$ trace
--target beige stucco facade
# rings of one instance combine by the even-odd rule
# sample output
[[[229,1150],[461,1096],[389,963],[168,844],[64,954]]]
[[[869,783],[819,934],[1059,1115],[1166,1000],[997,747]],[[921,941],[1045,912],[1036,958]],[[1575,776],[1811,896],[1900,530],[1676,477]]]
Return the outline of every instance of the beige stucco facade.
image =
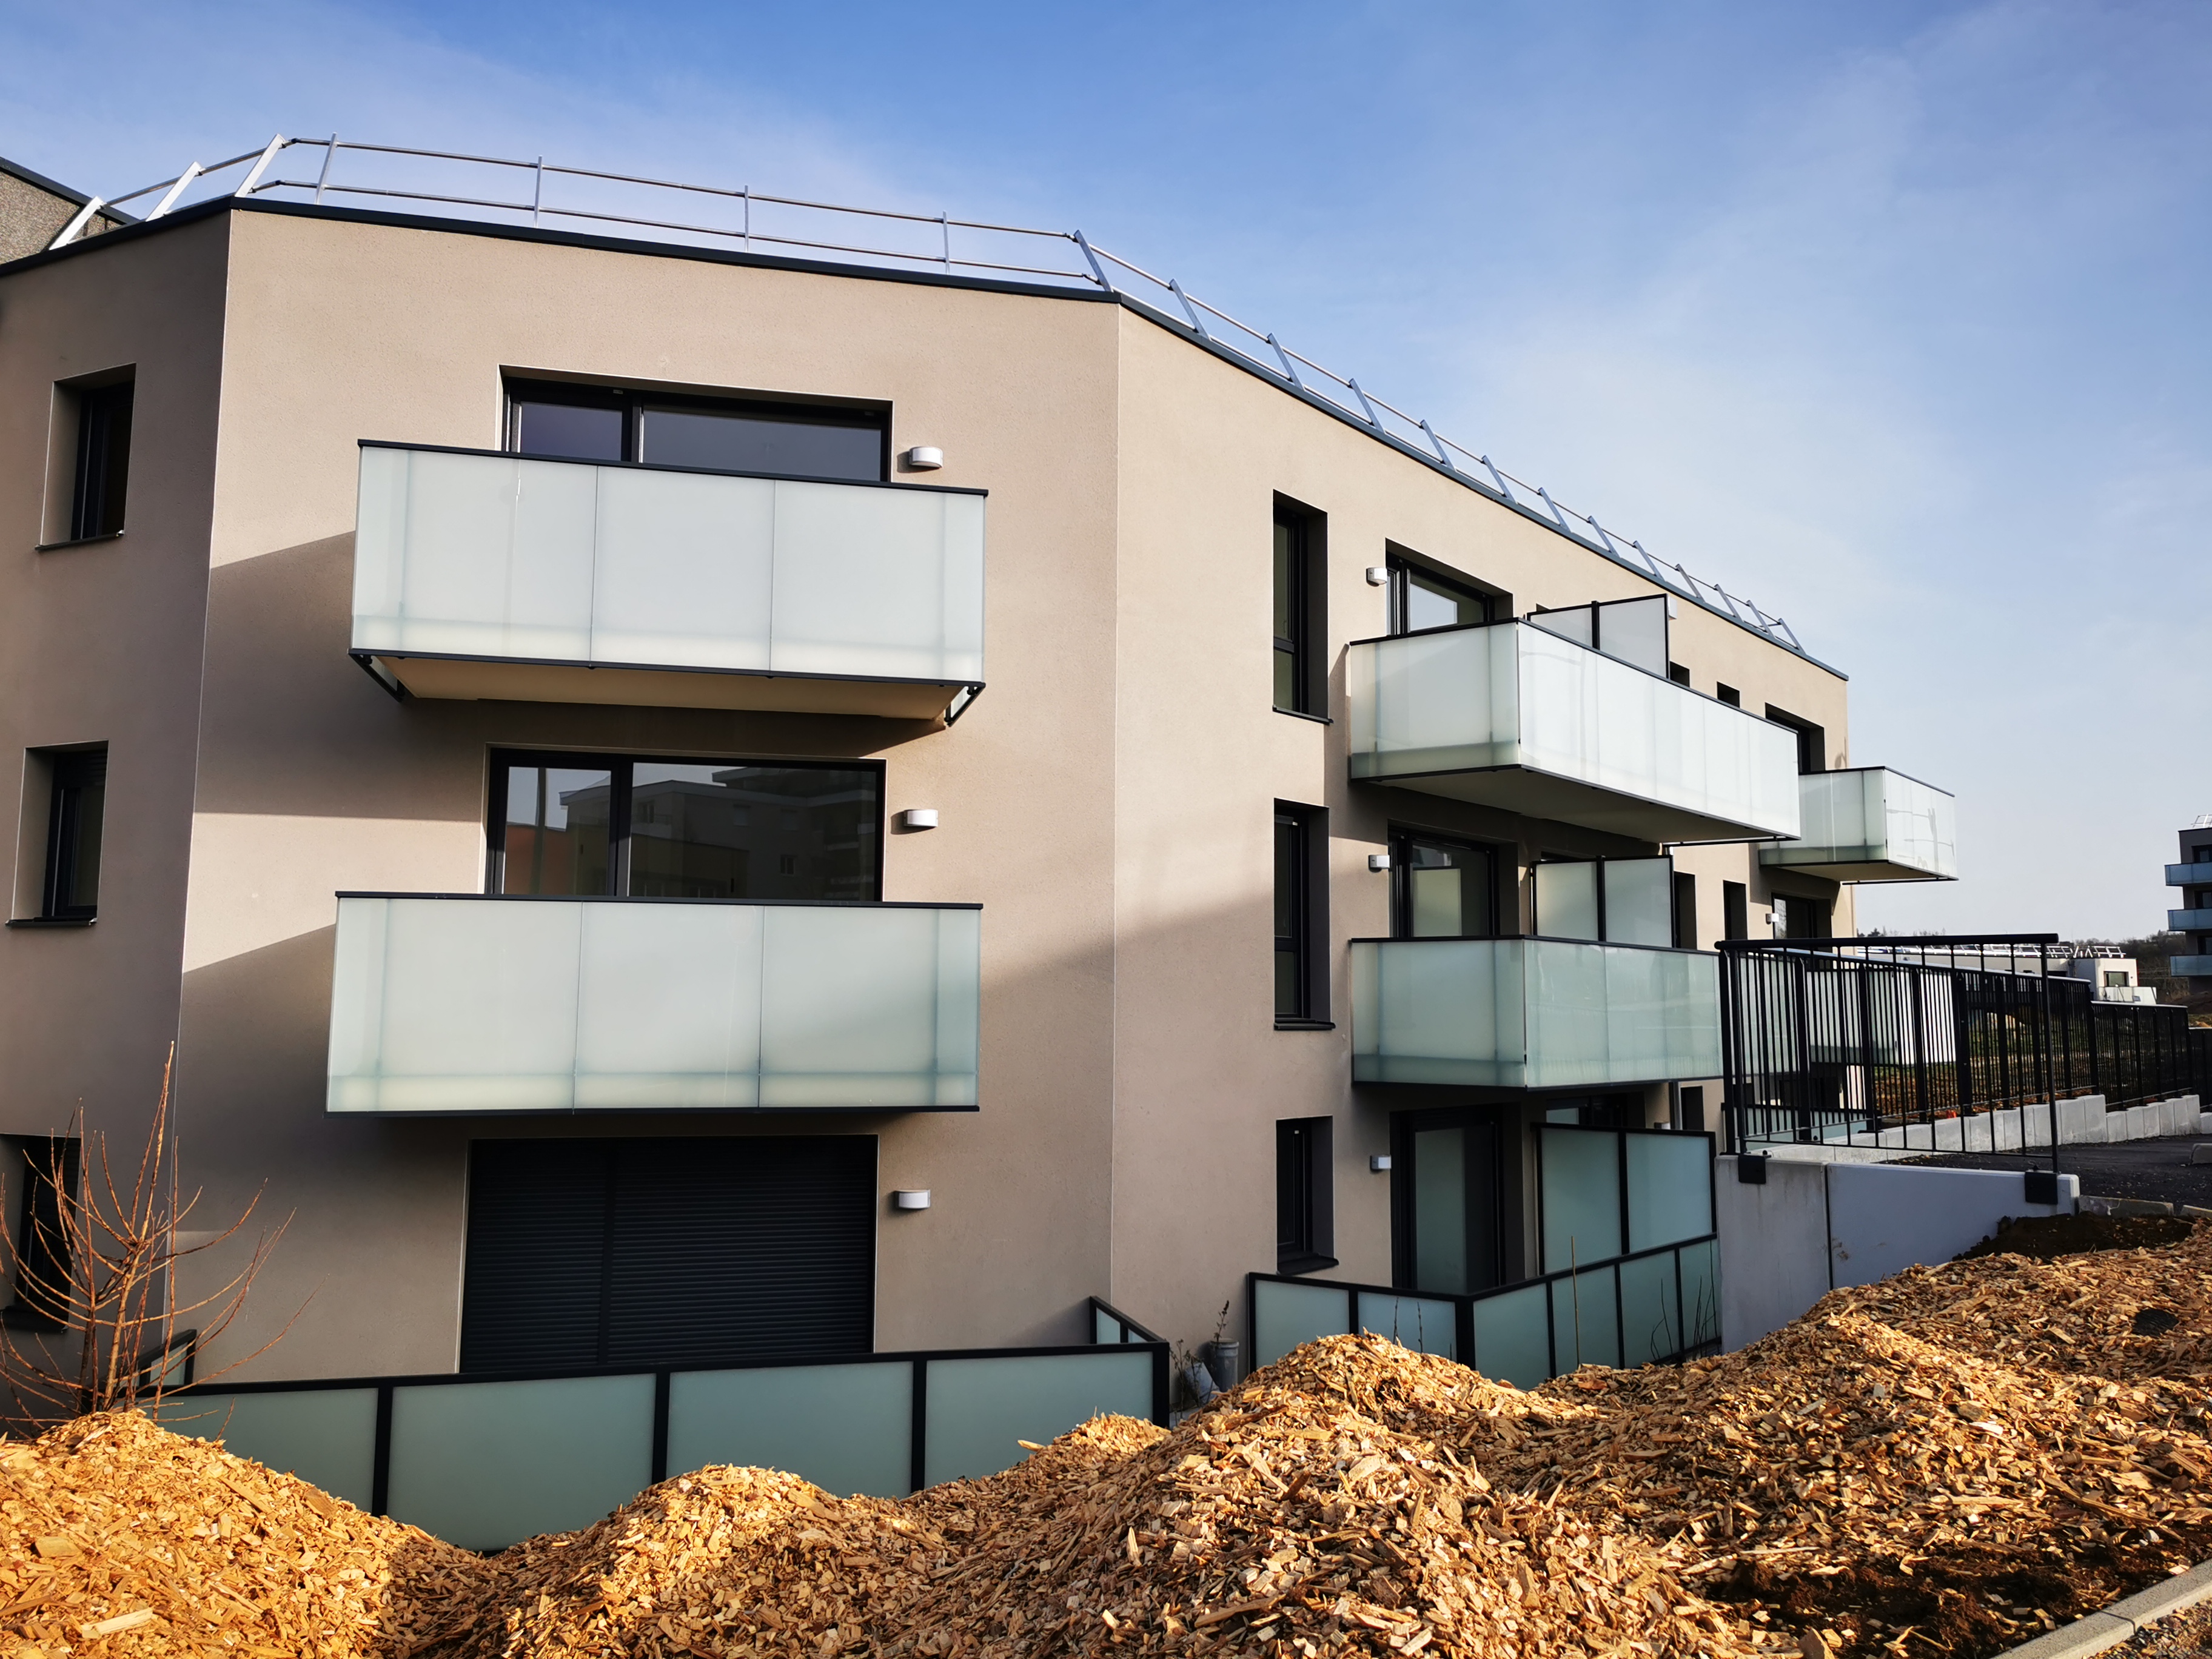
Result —
[[[880,1350],[1077,1341],[1094,1294],[1178,1340],[1203,1340],[1224,1300],[1241,1322],[1244,1273],[1273,1269],[1275,1122],[1333,1117],[1337,1275],[1392,1279],[1391,1182],[1368,1164],[1390,1149],[1390,1115],[1475,1096],[1351,1083],[1346,940],[1389,933],[1389,880],[1367,868],[1394,823],[1473,835],[1515,848],[1514,892],[1538,856],[1656,851],[1601,832],[1347,779],[1343,647],[1386,631],[1382,592],[1362,574],[1395,545],[1510,595],[1515,611],[1658,593],[1658,586],[1285,392],[1133,308],[1103,300],[301,212],[218,206],[0,272],[0,771],[18,796],[15,916],[34,912],[44,812],[26,750],[108,743],[107,843],[97,926],[0,933],[1,1135],[53,1133],[76,1107],[122,1141],[143,1122],[173,1034],[185,1181],[222,1218],[253,1198],[290,1228],[216,1364],[289,1330],[246,1374],[302,1376],[451,1370],[457,1362],[469,1142],[496,1136],[874,1133],[882,1189],[930,1188],[931,1209],[879,1216],[875,1341]],[[498,746],[884,762],[887,810],[937,808],[939,829],[885,837],[883,897],[984,906],[981,1107],[971,1113],[344,1118],[323,1109],[336,893],[481,891],[489,752]],[[499,448],[510,371],[686,392],[844,399],[891,410],[891,448],[941,447],[941,483],[989,490],[988,690],[956,724],[667,707],[392,699],[347,656],[359,440]],[[135,363],[138,398],[125,533],[44,552],[57,381]],[[1327,809],[1331,1030],[1276,1030],[1272,1001],[1273,803]],[[1271,514],[1279,495],[1328,514],[1326,720],[1271,708]],[[1670,648],[1701,693],[1723,684],[1823,726],[1832,767],[1848,759],[1845,682],[1831,670],[1685,600]],[[1771,890],[1751,845],[1680,848],[1676,867],[1698,877],[1699,941],[1719,935],[1722,882],[1746,883],[1756,933]],[[1779,874],[1786,890],[1834,902],[1836,932],[1850,931],[1849,888]]]

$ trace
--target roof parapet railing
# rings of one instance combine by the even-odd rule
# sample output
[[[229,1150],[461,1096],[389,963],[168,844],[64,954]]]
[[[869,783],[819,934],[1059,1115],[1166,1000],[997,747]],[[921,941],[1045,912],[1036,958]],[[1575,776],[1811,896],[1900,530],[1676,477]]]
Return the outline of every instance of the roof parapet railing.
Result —
[[[149,219],[170,213],[198,189],[242,198],[288,191],[316,204],[346,197],[513,216],[535,227],[557,220],[731,244],[748,251],[764,246],[913,268],[1037,278],[1089,289],[1146,305],[1147,288],[1160,297],[1152,309],[1297,393],[1358,422],[1395,446],[1590,549],[1802,655],[1805,649],[1787,622],[1627,540],[1633,558],[1594,517],[1559,505],[1542,486],[1530,485],[1368,390],[1285,345],[1275,333],[1250,325],[1188,293],[1175,277],[1163,277],[1093,243],[1084,234],[889,209],[856,207],[755,191],[750,185],[712,185],[524,160],[343,140],[335,132],[327,137],[274,137],[267,144],[113,198],[92,198],[48,246],[58,249],[79,239],[96,212],[161,192]],[[529,175],[528,198],[346,180],[334,178],[339,151]],[[675,193],[680,200],[736,206],[735,223],[714,223],[549,198],[549,181]],[[813,234],[786,234],[758,226],[756,207],[896,228],[931,228],[928,247],[902,248]],[[1060,263],[955,255],[955,232],[972,237],[1014,239],[1018,248],[1064,244],[1076,257]],[[322,152],[312,179],[268,176],[281,154],[301,146]],[[240,167],[248,169],[226,191],[210,188],[211,180]]]

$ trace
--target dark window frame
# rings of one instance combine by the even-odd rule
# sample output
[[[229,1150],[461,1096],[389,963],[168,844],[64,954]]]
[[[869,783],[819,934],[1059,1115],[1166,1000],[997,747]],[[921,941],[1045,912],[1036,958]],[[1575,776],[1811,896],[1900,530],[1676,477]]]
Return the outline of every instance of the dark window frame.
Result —
[[[1276,1124],[1277,1229],[1277,1273],[1304,1273],[1339,1265],[1334,1249],[1333,1116],[1279,1120]]]
[[[1737,688],[1723,684],[1717,684],[1715,695],[1717,701],[1732,707],[1741,708],[1741,693]]]
[[[1479,604],[1484,611],[1480,622],[1449,624],[1454,627],[1489,626],[1503,619],[1501,611],[1510,613],[1510,598],[1463,575],[1444,570],[1395,544],[1386,544],[1385,568],[1387,574],[1387,637],[1403,637],[1412,632],[1440,631],[1408,628],[1412,573],[1418,571],[1425,580],[1454,592],[1459,598]]]
[[[1488,933],[1456,935],[1462,938],[1514,937],[1515,930],[1504,927],[1505,910],[1501,871],[1509,866],[1515,849],[1480,837],[1392,822],[1388,827],[1386,844],[1390,856],[1390,938],[1411,939],[1413,864],[1407,854],[1407,844],[1415,842],[1439,842],[1481,853],[1488,860],[1489,908],[1492,925]]]
[[[1469,1282],[1486,1277],[1490,1283],[1474,1288],[1489,1289],[1518,1281],[1521,1250],[1518,1239],[1524,1200],[1517,1181],[1508,1175],[1522,1155],[1522,1128],[1503,1109],[1493,1106],[1452,1106],[1393,1112],[1390,1118],[1392,1158],[1390,1182],[1393,1287],[1418,1291],[1418,1136],[1425,1131],[1461,1129],[1481,1138],[1463,1168],[1468,1204],[1488,1214],[1488,1237],[1469,1237]]]
[[[639,764],[873,772],[878,779],[872,877],[874,897],[861,902],[881,902],[885,850],[887,763],[878,759],[830,760],[763,756],[737,757],[653,752],[578,751],[496,747],[489,753],[484,820],[486,844],[485,893],[503,897],[527,896],[504,892],[507,823],[505,779],[509,767],[532,767],[610,771],[608,890],[603,894],[575,896],[629,896],[633,769]]]
[[[71,542],[94,540],[122,533],[126,518],[135,383],[135,375],[71,390],[75,408],[75,452],[72,459],[70,509],[67,538]]]
[[[40,919],[52,921],[88,921],[98,916],[98,893],[105,830],[105,802],[109,752],[103,744],[89,748],[46,752],[44,757],[48,769],[49,794],[44,867],[41,880]],[[96,788],[100,796],[92,853],[92,902],[78,904],[70,898],[79,884],[85,805],[85,791]]]
[[[1279,659],[1288,657],[1291,702],[1274,702],[1275,711],[1316,720],[1326,720],[1327,691],[1324,642],[1327,638],[1327,514],[1279,495],[1274,496],[1271,525],[1271,624],[1275,610],[1285,611],[1291,631],[1288,635],[1271,633],[1270,682],[1272,699]],[[1275,529],[1289,530],[1288,594],[1279,591],[1283,573],[1278,568],[1273,544]]]
[[[1673,878],[1673,937],[1675,949],[1698,950],[1697,940],[1697,881],[1694,873],[1676,870]]]
[[[1741,939],[1748,938],[1748,888],[1746,883],[1723,881],[1723,939]]]
[[[9,1283],[10,1303],[0,1311],[0,1322],[9,1328],[52,1332],[67,1328],[70,1310],[60,1305],[40,1306],[56,1292],[66,1293],[70,1273],[68,1237],[60,1215],[64,1192],[73,1198],[81,1194],[82,1142],[77,1137],[15,1137],[9,1152],[20,1155],[20,1168],[9,1170],[9,1177],[22,1182],[21,1204]],[[64,1191],[55,1190],[57,1177]]]
[[[1275,803],[1272,842],[1274,870],[1270,916],[1279,922],[1287,920],[1290,932],[1273,933],[1276,1030],[1333,1030],[1328,1013],[1328,816],[1326,809],[1279,800]],[[1285,998],[1284,957],[1291,957],[1289,987],[1296,994]]]
[[[1804,718],[1796,715],[1769,703],[1765,711],[1765,720],[1790,730],[1796,734],[1798,749],[1798,765],[1801,776],[1819,774],[1827,770],[1825,728]]]
[[[505,402],[501,448],[521,455],[521,404],[532,402],[617,410],[623,415],[622,463],[641,464],[644,416],[652,409],[772,418],[801,423],[875,430],[879,434],[878,483],[892,480],[891,409],[887,405],[775,398],[755,394],[713,395],[659,392],[627,386],[601,385],[507,374],[502,382]]]

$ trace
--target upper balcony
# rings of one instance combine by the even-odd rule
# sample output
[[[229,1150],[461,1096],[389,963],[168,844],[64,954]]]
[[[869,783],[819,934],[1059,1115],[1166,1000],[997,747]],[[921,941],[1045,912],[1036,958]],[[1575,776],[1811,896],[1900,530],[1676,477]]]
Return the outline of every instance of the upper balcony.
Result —
[[[2180,977],[2212,977],[2212,955],[2173,956],[2168,962],[2169,975]]]
[[[391,689],[423,697],[757,709],[933,720],[955,717],[982,684],[985,506],[982,492],[902,484],[820,481],[364,442],[361,453],[351,653]]]
[[[1352,1074],[1356,1082],[1538,1089],[1612,1086],[1717,1076],[1721,1070],[1717,957],[1698,951],[1547,938],[1358,939],[1352,942]]]
[[[1540,627],[1515,622],[1433,630],[1354,643],[1346,653],[1352,776],[1656,842],[1741,841],[1798,834],[1800,817],[1796,733]]]
[[[2164,884],[2171,886],[2212,888],[2212,860],[2166,865]]]
[[[329,1046],[327,1109],[332,1113],[426,1114],[775,1109],[961,1109],[977,1106],[981,919],[978,907],[866,903],[736,902],[708,900],[340,894]]]
[[[1807,774],[1799,777],[1802,827],[1797,839],[1759,848],[1759,862],[1765,866],[1790,868],[1839,882],[1876,883],[1956,879],[1954,797],[1902,774],[1877,767]]]
[[[2212,933],[2212,908],[2169,909],[2167,927],[2170,931],[2179,933]]]

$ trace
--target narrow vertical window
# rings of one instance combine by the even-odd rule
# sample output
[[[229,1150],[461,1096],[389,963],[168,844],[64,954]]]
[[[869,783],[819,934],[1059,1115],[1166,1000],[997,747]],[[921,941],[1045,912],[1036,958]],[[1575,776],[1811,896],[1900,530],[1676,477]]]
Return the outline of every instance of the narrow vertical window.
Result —
[[[114,534],[123,530],[127,489],[134,385],[128,380],[77,392],[77,427],[70,538],[80,540]]]
[[[1743,939],[1748,937],[1747,890],[1745,883],[1723,882],[1723,937],[1729,939]]]
[[[1324,516],[1278,497],[1273,517],[1273,699],[1277,710],[1317,716],[1322,713],[1323,692],[1317,647],[1324,635],[1323,609],[1326,523]]]
[[[22,1137],[0,1140],[0,1166],[4,1166],[5,1219],[13,1249],[12,1302],[0,1312],[0,1322],[15,1327],[57,1330],[67,1322],[71,1263],[63,1211],[64,1197],[76,1194],[81,1145],[75,1138]]]
[[[1677,872],[1673,876],[1674,921],[1674,944],[1679,949],[1697,949],[1698,922],[1697,907],[1696,878],[1693,874]]]
[[[1324,814],[1317,809],[1277,803],[1274,822],[1274,917],[1275,1008],[1278,1027],[1304,1028],[1326,1024],[1327,979],[1321,945],[1327,933],[1320,861],[1326,844]]]
[[[1484,624],[1495,619],[1497,603],[1495,597],[1418,563],[1394,549],[1387,551],[1390,635],[1398,635],[1438,628]]]
[[[1416,831],[1394,831],[1391,839],[1391,868],[1394,889],[1393,933],[1400,938],[1485,937],[1496,934],[1497,854],[1492,847]]]
[[[62,751],[51,757],[52,789],[41,915],[51,920],[90,920],[97,914],[107,757],[105,746],[94,750]]]
[[[1324,1117],[1278,1121],[1277,1154],[1278,1273],[1300,1273],[1335,1265],[1333,1251],[1333,1187],[1331,1173],[1333,1120]]]

